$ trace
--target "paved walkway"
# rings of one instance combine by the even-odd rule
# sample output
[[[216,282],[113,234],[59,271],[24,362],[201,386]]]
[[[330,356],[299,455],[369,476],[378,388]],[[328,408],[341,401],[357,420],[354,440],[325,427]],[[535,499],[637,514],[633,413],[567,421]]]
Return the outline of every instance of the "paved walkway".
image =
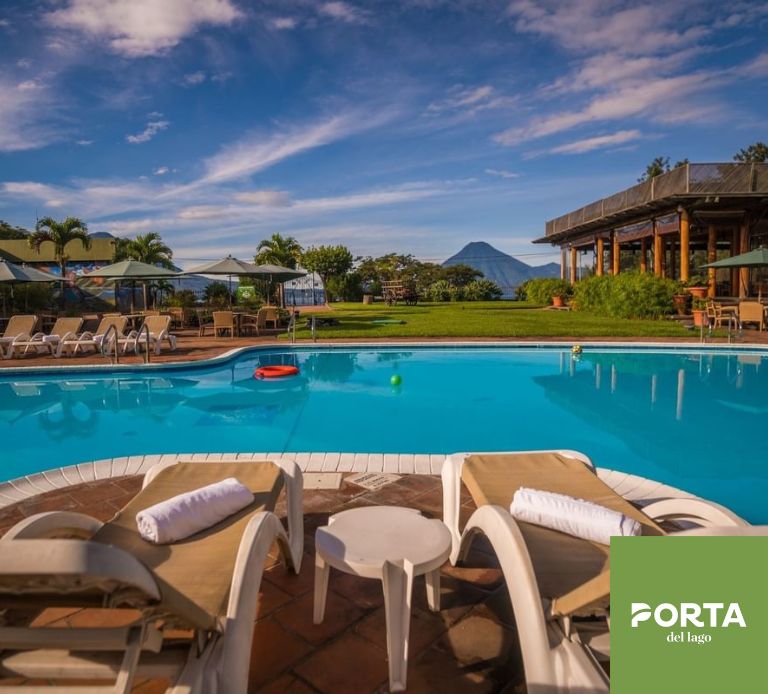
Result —
[[[325,621],[319,626],[312,625],[313,541],[315,528],[326,523],[328,515],[344,509],[374,504],[393,504],[417,508],[430,517],[441,517],[441,490],[438,476],[408,475],[372,493],[345,480],[338,490],[305,490],[305,554],[301,573],[297,577],[285,570],[273,554],[261,587],[261,595],[254,635],[249,692],[274,693],[278,692],[344,694],[386,693],[387,671],[383,600],[380,583],[332,572]],[[440,613],[431,613],[427,608],[423,576],[415,584],[408,683],[408,692],[516,693],[525,691],[519,649],[509,599],[498,564],[490,548],[481,541],[476,544],[464,568],[443,567]],[[107,520],[141,487],[139,475],[92,482],[40,495],[0,510],[0,534],[20,519],[38,512],[53,510],[79,511]],[[120,617],[120,611],[57,609],[44,611],[35,623],[62,626],[113,625]],[[164,691],[165,683],[156,679],[137,682],[133,692],[151,694]],[[475,507],[466,492],[463,498],[462,523]],[[275,511],[285,513],[281,503]]]

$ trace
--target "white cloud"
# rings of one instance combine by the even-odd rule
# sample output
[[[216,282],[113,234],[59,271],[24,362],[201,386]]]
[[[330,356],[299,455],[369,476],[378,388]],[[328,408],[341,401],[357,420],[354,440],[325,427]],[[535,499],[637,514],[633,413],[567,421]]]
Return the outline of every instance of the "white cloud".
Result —
[[[177,45],[182,39],[193,34],[203,25],[228,25],[242,14],[229,0],[68,0],[67,5],[45,15],[45,20],[55,28],[77,30],[101,41],[105,41],[112,51],[131,58],[161,54]]]
[[[170,168],[166,166],[160,166],[155,169],[153,173],[157,176],[162,176],[167,174],[170,172]]]
[[[291,205],[291,196],[287,191],[277,190],[258,190],[253,191],[238,193],[234,195],[234,199],[238,201],[268,207],[283,207]]]
[[[642,135],[638,129],[631,130],[622,130],[612,134],[592,137],[579,140],[555,147],[549,150],[550,153],[561,154],[579,154],[589,152],[594,150],[613,146],[626,143],[640,138]]]
[[[2,184],[2,190],[5,194],[16,197],[40,199],[46,206],[54,207],[59,207],[64,204],[67,195],[59,188],[45,184],[29,181],[22,181],[20,182],[7,182]]]
[[[337,20],[352,24],[363,24],[367,22],[367,18],[363,12],[357,8],[352,6],[349,3],[338,1],[332,2],[324,2],[318,8],[319,13]]]
[[[490,85],[481,85],[474,87],[465,87],[460,84],[449,89],[447,98],[430,103],[427,109],[427,114],[434,115],[455,111],[462,111],[472,114],[486,110],[508,106],[515,102],[515,99],[501,95]]]
[[[31,67],[31,61],[28,59],[18,59],[16,62],[17,67],[24,69]]]
[[[206,73],[202,71],[198,71],[184,75],[182,82],[184,86],[194,86],[198,85],[202,83],[206,80]]]
[[[159,132],[166,129],[170,125],[169,121],[163,120],[159,121],[150,121],[144,130],[134,135],[127,135],[125,139],[128,143],[135,144],[144,143],[150,140]]]
[[[44,88],[44,85],[36,80],[26,80],[17,84],[16,88],[20,91],[26,91],[39,90]]]
[[[251,135],[222,149],[221,152],[205,160],[205,175],[198,183],[216,183],[244,177],[272,166],[285,159],[346,137],[366,127],[371,127],[377,119],[365,121],[349,116],[340,115],[306,126],[288,128],[267,137],[257,134]]]
[[[0,76],[0,92],[3,96],[0,100],[0,151],[21,151],[41,148],[62,138],[59,129],[53,122],[58,113],[59,107],[55,104],[49,89],[41,84],[34,88],[24,82],[17,84],[8,83]]]
[[[289,17],[275,17],[269,21],[269,25],[273,28],[277,30],[292,30],[298,26],[298,20],[293,17]]]
[[[78,139],[80,140],[76,140],[75,144],[79,146],[87,146],[92,145],[94,141],[93,140],[85,139]]]
[[[489,175],[494,176],[500,177],[505,179],[509,179],[518,178],[521,174],[502,169],[497,169],[489,168],[485,169],[485,173]]]

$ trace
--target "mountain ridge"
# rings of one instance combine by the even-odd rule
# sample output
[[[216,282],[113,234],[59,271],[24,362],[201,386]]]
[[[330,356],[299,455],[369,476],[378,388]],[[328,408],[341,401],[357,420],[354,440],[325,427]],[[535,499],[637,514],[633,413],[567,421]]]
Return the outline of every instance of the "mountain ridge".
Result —
[[[540,277],[560,277],[560,266],[556,263],[550,263],[539,266],[532,266],[501,251],[484,241],[474,241],[468,243],[457,253],[450,257],[442,263],[443,267],[460,264],[466,264],[482,272],[484,277],[496,283],[502,290],[504,298],[514,298],[516,287],[529,279]]]

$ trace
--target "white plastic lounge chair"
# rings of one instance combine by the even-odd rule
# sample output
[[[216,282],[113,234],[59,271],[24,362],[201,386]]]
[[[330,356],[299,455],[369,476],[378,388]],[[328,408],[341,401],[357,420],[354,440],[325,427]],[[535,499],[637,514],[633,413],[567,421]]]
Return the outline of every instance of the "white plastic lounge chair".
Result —
[[[658,523],[665,521],[703,526],[746,526],[744,521],[723,507],[697,499],[663,499],[647,505],[641,510],[619,495],[598,477],[589,458],[572,450],[505,453],[466,453],[450,455],[442,467],[444,519],[453,537],[451,563],[465,559],[472,541],[480,532],[486,536],[497,555],[508,588],[519,633],[528,693],[533,694],[558,694],[564,692],[609,692],[609,678],[600,663],[610,659],[609,607],[610,589],[609,547],[535,525],[516,521],[508,511],[515,491],[521,486],[571,495],[620,511],[641,523],[643,534],[661,534],[665,532]],[[462,480],[478,506],[461,533],[459,526]]]
[[[259,588],[267,554],[276,540],[285,561],[298,573],[303,549],[301,472],[293,462],[189,463],[160,464],[147,473],[142,491],[112,520],[104,524],[84,514],[60,512],[38,514],[15,525],[0,541],[0,606],[11,609],[0,620],[0,669],[5,677],[56,679],[61,691],[129,693],[137,677],[166,678],[170,683],[166,692],[189,694],[246,691]],[[253,504],[208,529],[175,544],[155,545],[141,539],[136,529],[135,513],[156,502],[228,477],[235,477],[257,496]],[[122,626],[44,627],[28,619],[20,624],[9,614],[25,607],[38,610],[61,606],[106,609],[105,618],[119,616]],[[284,483],[287,493],[289,533],[272,511]],[[102,680],[100,686],[84,686],[83,681]],[[22,685],[9,691],[28,691]],[[103,680],[115,682],[104,687]]]
[[[176,336],[172,335],[169,331],[171,320],[171,316],[167,315],[152,315],[145,318],[141,328],[137,331],[131,331],[126,338],[119,339],[118,342],[124,353],[130,349],[138,353],[140,346],[144,346],[147,333],[143,331],[145,325],[148,330],[150,346],[154,346],[155,354],[160,355],[163,341],[167,341],[170,350],[176,350]]]
[[[0,354],[4,354],[15,342],[21,342],[30,340],[38,319],[36,315],[15,315],[10,318],[2,337],[0,337]]]
[[[75,336],[70,339],[60,341],[57,349],[54,355],[58,358],[65,354],[76,354],[80,351],[84,351],[89,348],[93,348],[96,351],[100,350],[105,336],[113,324],[117,331],[116,338],[113,338],[114,332],[110,332],[109,337],[110,342],[114,339],[120,339],[123,335],[127,321],[126,317],[119,315],[105,315],[101,320],[95,334],[87,331],[78,336]]]
[[[17,352],[23,348],[23,354],[27,354],[31,349],[38,355],[41,351],[53,355],[62,341],[77,339],[77,335],[82,325],[83,319],[79,317],[66,317],[57,319],[48,335],[41,332],[36,333],[28,340],[13,341],[6,349],[5,359],[10,359]]]

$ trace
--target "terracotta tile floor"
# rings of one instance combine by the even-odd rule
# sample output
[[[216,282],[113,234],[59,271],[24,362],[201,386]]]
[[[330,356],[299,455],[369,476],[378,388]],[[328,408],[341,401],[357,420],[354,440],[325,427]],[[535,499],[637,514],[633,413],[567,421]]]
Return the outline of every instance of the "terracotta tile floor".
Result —
[[[273,558],[263,579],[251,661],[249,691],[263,693],[294,692],[323,692],[329,694],[387,692],[387,668],[383,600],[380,583],[332,572],[325,621],[319,626],[312,625],[313,541],[315,527],[325,524],[330,513],[360,505],[385,503],[416,507],[429,517],[439,516],[440,485],[438,476],[402,476],[400,480],[374,493],[344,480],[339,490],[305,491],[305,553],[301,573],[296,577]],[[441,588],[441,609],[438,614],[428,611],[423,577],[415,581],[408,680],[408,692],[523,692],[522,664],[509,600],[496,559],[489,547],[477,541],[465,568],[444,567]],[[0,511],[0,533],[24,517],[41,511],[59,509],[78,510],[106,520],[141,486],[139,477],[126,477],[81,485],[35,497]],[[46,610],[38,619],[37,624],[92,625],[107,623],[103,610]],[[133,692],[148,694],[164,691],[165,682],[145,679],[135,684]],[[467,518],[474,507],[466,492],[462,511]],[[279,502],[276,512],[284,514],[283,502]]]

